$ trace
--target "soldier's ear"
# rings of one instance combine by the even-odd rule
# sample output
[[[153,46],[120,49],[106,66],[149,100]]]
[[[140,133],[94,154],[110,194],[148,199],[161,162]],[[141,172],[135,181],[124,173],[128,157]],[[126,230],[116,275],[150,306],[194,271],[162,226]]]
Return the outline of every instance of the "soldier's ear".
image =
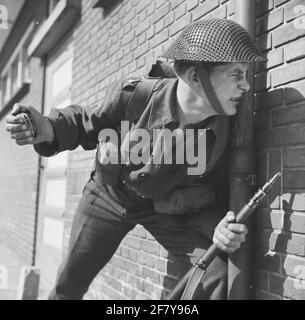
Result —
[[[197,70],[195,66],[190,66],[185,72],[185,77],[190,86],[193,87],[199,88],[201,84],[200,83],[199,75],[198,74]]]

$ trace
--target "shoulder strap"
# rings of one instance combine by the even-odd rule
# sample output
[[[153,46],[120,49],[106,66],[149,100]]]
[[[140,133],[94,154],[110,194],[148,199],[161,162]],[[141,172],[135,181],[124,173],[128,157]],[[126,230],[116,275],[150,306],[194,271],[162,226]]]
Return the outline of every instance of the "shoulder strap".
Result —
[[[218,162],[224,153],[227,146],[229,134],[229,121],[228,117],[222,116],[217,116],[214,121],[211,127],[214,131],[216,136],[216,140],[213,148],[211,156],[207,164],[206,172],[209,173],[214,167]]]
[[[146,80],[139,81],[136,86],[134,91],[130,99],[126,108],[126,117],[129,121],[133,122],[138,120],[143,112],[148,103],[149,100],[158,82],[162,80],[159,79],[144,79]]]

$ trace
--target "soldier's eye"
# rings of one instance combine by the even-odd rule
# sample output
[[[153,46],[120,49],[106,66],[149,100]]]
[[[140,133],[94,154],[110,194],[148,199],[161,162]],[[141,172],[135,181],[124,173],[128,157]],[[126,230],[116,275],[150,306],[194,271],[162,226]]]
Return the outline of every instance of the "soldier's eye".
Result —
[[[243,77],[243,73],[241,72],[236,73],[232,74],[233,77],[237,79],[236,80],[240,81],[240,79],[241,81]]]

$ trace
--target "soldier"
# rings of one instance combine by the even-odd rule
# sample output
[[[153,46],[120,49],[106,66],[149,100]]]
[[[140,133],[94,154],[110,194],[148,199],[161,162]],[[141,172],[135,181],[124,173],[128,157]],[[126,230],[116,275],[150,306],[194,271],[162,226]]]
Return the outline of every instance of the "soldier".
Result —
[[[11,114],[7,118],[6,128],[19,145],[33,144],[35,149],[40,155],[48,157],[65,150],[72,150],[81,145],[86,151],[98,147],[95,165],[85,186],[73,222],[68,253],[60,268],[55,286],[49,299],[81,299],[96,275],[111,258],[126,234],[138,224],[144,226],[171,255],[177,263],[177,268],[182,276],[213,242],[224,252],[210,264],[195,295],[195,299],[226,299],[227,254],[236,251],[244,240],[248,230],[244,224],[234,223],[234,213],[228,210],[227,198],[228,194],[226,159],[229,133],[229,118],[236,113],[242,94],[250,89],[246,76],[248,64],[265,60],[253,43],[248,33],[238,23],[223,19],[205,19],[193,23],[186,27],[165,53],[164,58],[174,59],[174,67],[177,77],[161,79],[155,82],[146,100],[140,91],[146,90],[147,80],[123,80],[108,96],[105,102],[92,109],[73,105],[60,110],[54,109],[47,118],[30,106],[15,105]],[[131,130],[144,129],[152,136],[155,129],[174,131],[180,128],[184,134],[186,128],[195,130],[206,129],[205,155],[207,160],[205,173],[197,175],[188,175],[189,163],[177,164],[153,163],[150,159],[147,163],[137,164],[131,162],[103,165],[104,152],[117,147],[116,153],[128,144],[132,147],[132,138],[122,141],[121,149],[115,144],[102,141],[100,133],[106,128],[118,131],[123,120],[129,120]],[[19,114],[21,110],[29,111],[36,134],[30,132]],[[178,144],[173,144],[173,150],[179,148]]]

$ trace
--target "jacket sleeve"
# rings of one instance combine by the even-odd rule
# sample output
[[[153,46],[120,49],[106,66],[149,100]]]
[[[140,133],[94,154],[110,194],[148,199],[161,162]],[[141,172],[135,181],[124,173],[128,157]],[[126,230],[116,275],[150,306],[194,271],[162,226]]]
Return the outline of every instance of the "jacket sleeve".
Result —
[[[71,105],[61,109],[52,109],[47,118],[53,126],[55,135],[55,140],[51,143],[41,143],[34,145],[34,148],[40,155],[48,157],[56,154],[62,151],[69,150],[73,150],[80,145],[86,150],[90,150],[95,149],[98,141],[98,133],[105,128],[111,128],[116,129],[119,123],[121,111],[120,112],[121,94],[123,87],[123,81],[120,81],[116,86],[109,91],[104,103],[99,104],[92,108],[84,108],[78,105]]]

